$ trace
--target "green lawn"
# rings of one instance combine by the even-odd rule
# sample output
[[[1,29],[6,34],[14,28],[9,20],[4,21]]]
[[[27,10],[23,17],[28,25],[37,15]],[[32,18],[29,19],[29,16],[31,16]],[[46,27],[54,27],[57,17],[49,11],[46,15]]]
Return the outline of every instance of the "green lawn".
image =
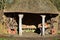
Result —
[[[16,39],[10,38],[0,38],[0,40],[14,40]]]
[[[7,38],[0,38],[0,40],[16,40],[15,38],[9,38],[7,37]],[[60,40],[60,39],[57,38],[53,38],[53,40]],[[17,39],[18,40],[18,39]]]

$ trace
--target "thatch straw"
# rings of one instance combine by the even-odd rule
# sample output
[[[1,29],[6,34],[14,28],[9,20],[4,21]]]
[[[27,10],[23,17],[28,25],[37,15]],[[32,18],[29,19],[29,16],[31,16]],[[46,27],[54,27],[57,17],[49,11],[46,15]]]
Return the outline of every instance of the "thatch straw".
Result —
[[[34,13],[51,13],[55,14],[58,13],[57,8],[48,0],[16,0],[16,3],[11,5],[11,7],[6,6],[8,7],[4,9],[4,12],[21,12]]]

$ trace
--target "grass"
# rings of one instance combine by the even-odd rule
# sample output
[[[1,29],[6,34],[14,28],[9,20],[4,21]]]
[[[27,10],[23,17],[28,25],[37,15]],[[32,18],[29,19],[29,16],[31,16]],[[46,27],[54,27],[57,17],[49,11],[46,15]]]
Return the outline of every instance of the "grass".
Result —
[[[52,39],[55,40],[60,40],[60,39],[56,38]]]
[[[53,40],[60,40],[57,38],[53,38]]]
[[[60,40],[60,38],[53,38],[53,40]],[[58,32],[58,35],[60,35],[60,32]]]
[[[7,38],[3,37],[5,38],[1,37],[0,40],[20,40],[22,38],[17,39],[19,38],[9,37],[5,37]],[[51,40],[60,40],[60,38],[55,38],[55,37]],[[25,38],[24,37],[24,39],[25,39]]]
[[[17,40],[14,38],[10,38],[6,37],[8,38],[0,38],[0,40]],[[56,38],[53,38],[53,40],[60,40],[60,39]]]
[[[0,38],[0,40],[14,40],[16,39],[10,38]]]
[[[57,33],[60,35],[60,32]]]

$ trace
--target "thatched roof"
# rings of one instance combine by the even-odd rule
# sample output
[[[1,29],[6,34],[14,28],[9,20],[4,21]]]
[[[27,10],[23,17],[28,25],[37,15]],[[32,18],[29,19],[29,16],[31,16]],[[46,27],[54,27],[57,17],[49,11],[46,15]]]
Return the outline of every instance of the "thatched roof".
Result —
[[[34,13],[51,13],[55,14],[58,13],[57,8],[48,0],[16,0],[16,2],[15,3],[10,5],[10,7],[6,6],[6,9],[5,7],[4,12],[21,12]],[[9,4],[8,3],[8,5],[9,5]]]

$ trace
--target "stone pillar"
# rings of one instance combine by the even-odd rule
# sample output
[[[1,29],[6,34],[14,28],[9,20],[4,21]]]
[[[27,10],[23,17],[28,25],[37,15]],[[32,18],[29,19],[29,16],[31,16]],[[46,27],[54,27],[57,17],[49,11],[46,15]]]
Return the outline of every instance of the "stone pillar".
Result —
[[[22,22],[23,14],[19,14],[19,34],[21,37],[22,33]]]
[[[42,36],[46,35],[45,34],[45,15],[41,15],[42,19]]]

